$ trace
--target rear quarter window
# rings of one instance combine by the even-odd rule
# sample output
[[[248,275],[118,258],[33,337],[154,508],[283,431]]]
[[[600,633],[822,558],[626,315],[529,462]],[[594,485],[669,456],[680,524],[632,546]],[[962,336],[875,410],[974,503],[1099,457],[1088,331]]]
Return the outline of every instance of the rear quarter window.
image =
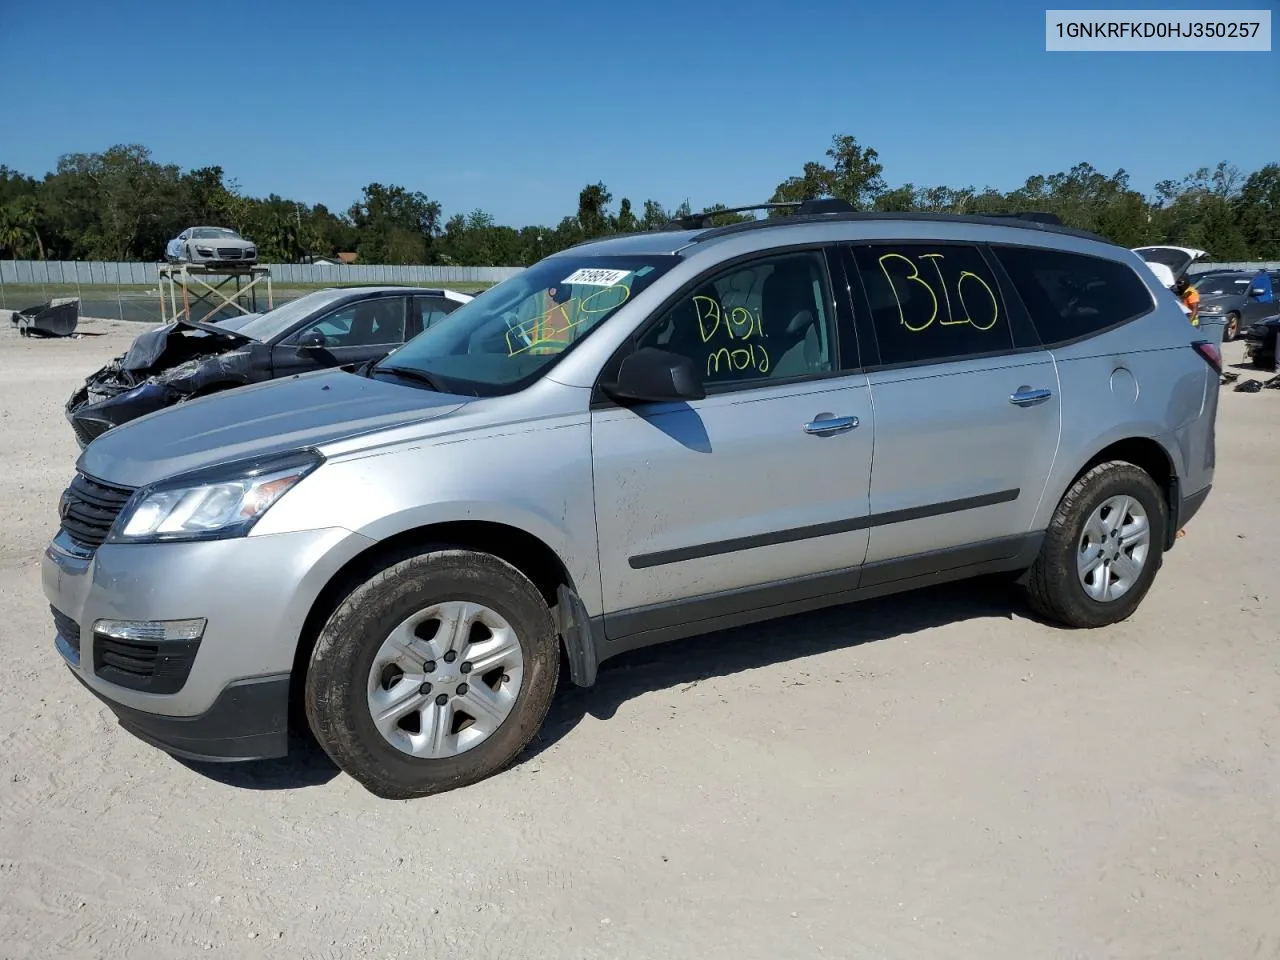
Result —
[[[1084,338],[1122,324],[1150,312],[1154,305],[1150,291],[1131,268],[1122,263],[1098,257],[1047,249],[992,246],[992,251],[1004,268],[1018,294],[1023,301],[1044,344],[1050,346]]]

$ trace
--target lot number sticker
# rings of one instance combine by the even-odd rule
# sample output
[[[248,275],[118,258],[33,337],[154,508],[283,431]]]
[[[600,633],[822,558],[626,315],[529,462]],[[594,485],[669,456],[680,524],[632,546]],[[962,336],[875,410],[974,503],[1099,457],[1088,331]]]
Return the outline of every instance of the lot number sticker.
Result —
[[[608,287],[615,285],[630,274],[630,270],[617,270],[598,268],[580,268],[561,282],[567,285],[586,285]]]

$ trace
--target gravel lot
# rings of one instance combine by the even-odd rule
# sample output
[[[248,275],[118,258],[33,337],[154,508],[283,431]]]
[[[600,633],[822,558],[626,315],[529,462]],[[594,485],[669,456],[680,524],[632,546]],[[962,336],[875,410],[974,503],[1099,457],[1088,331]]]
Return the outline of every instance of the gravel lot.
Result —
[[[765,958],[825,956],[859,958],[1280,957],[1280,658],[1276,546],[1280,541],[1280,392],[1222,395],[1216,488],[1132,621],[1102,632],[1067,633],[1036,623],[1005,586],[972,583],[805,616],[628,656],[605,667],[596,690],[561,692],[542,738],[519,765],[486,783],[427,800],[386,803],[366,793],[305,744],[289,760],[236,767],[188,767],[128,736],[59,663],[38,569],[77,450],[61,408],[72,387],[140,332],[136,325],[82,321],[83,338],[66,341],[21,340],[4,322],[0,340],[0,957],[254,957]]]

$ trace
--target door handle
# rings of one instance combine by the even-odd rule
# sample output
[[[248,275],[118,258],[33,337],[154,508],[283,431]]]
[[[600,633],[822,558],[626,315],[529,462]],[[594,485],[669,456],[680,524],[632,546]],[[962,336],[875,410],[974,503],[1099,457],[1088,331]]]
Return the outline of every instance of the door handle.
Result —
[[[1021,406],[1027,406],[1047,400],[1053,395],[1050,389],[1032,389],[1028,387],[1021,387],[1009,397],[1010,403]]]
[[[856,428],[859,424],[859,418],[855,416],[837,417],[821,413],[818,417],[804,426],[805,433],[815,435],[824,435],[844,432]]]

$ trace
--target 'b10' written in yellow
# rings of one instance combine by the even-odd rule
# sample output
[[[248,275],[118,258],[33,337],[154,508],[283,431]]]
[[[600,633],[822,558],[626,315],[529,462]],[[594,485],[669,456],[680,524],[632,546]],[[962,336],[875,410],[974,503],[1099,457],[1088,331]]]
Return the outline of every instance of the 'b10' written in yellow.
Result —
[[[943,270],[945,255],[938,253],[924,253],[913,258],[897,253],[888,253],[879,257],[879,264],[894,294],[902,325],[912,332],[921,332],[930,328],[936,320],[941,326],[970,325],[981,331],[992,330],[999,318],[999,301],[991,286],[981,277],[971,271],[961,270],[955,276],[954,283],[948,283]],[[917,287],[927,293],[932,305],[925,319],[923,310],[914,312],[910,320],[904,307],[904,299],[924,303]],[[890,263],[903,267],[909,272],[889,271]],[[939,320],[940,308],[945,305],[946,315]],[[923,271],[918,260],[925,264]]]

